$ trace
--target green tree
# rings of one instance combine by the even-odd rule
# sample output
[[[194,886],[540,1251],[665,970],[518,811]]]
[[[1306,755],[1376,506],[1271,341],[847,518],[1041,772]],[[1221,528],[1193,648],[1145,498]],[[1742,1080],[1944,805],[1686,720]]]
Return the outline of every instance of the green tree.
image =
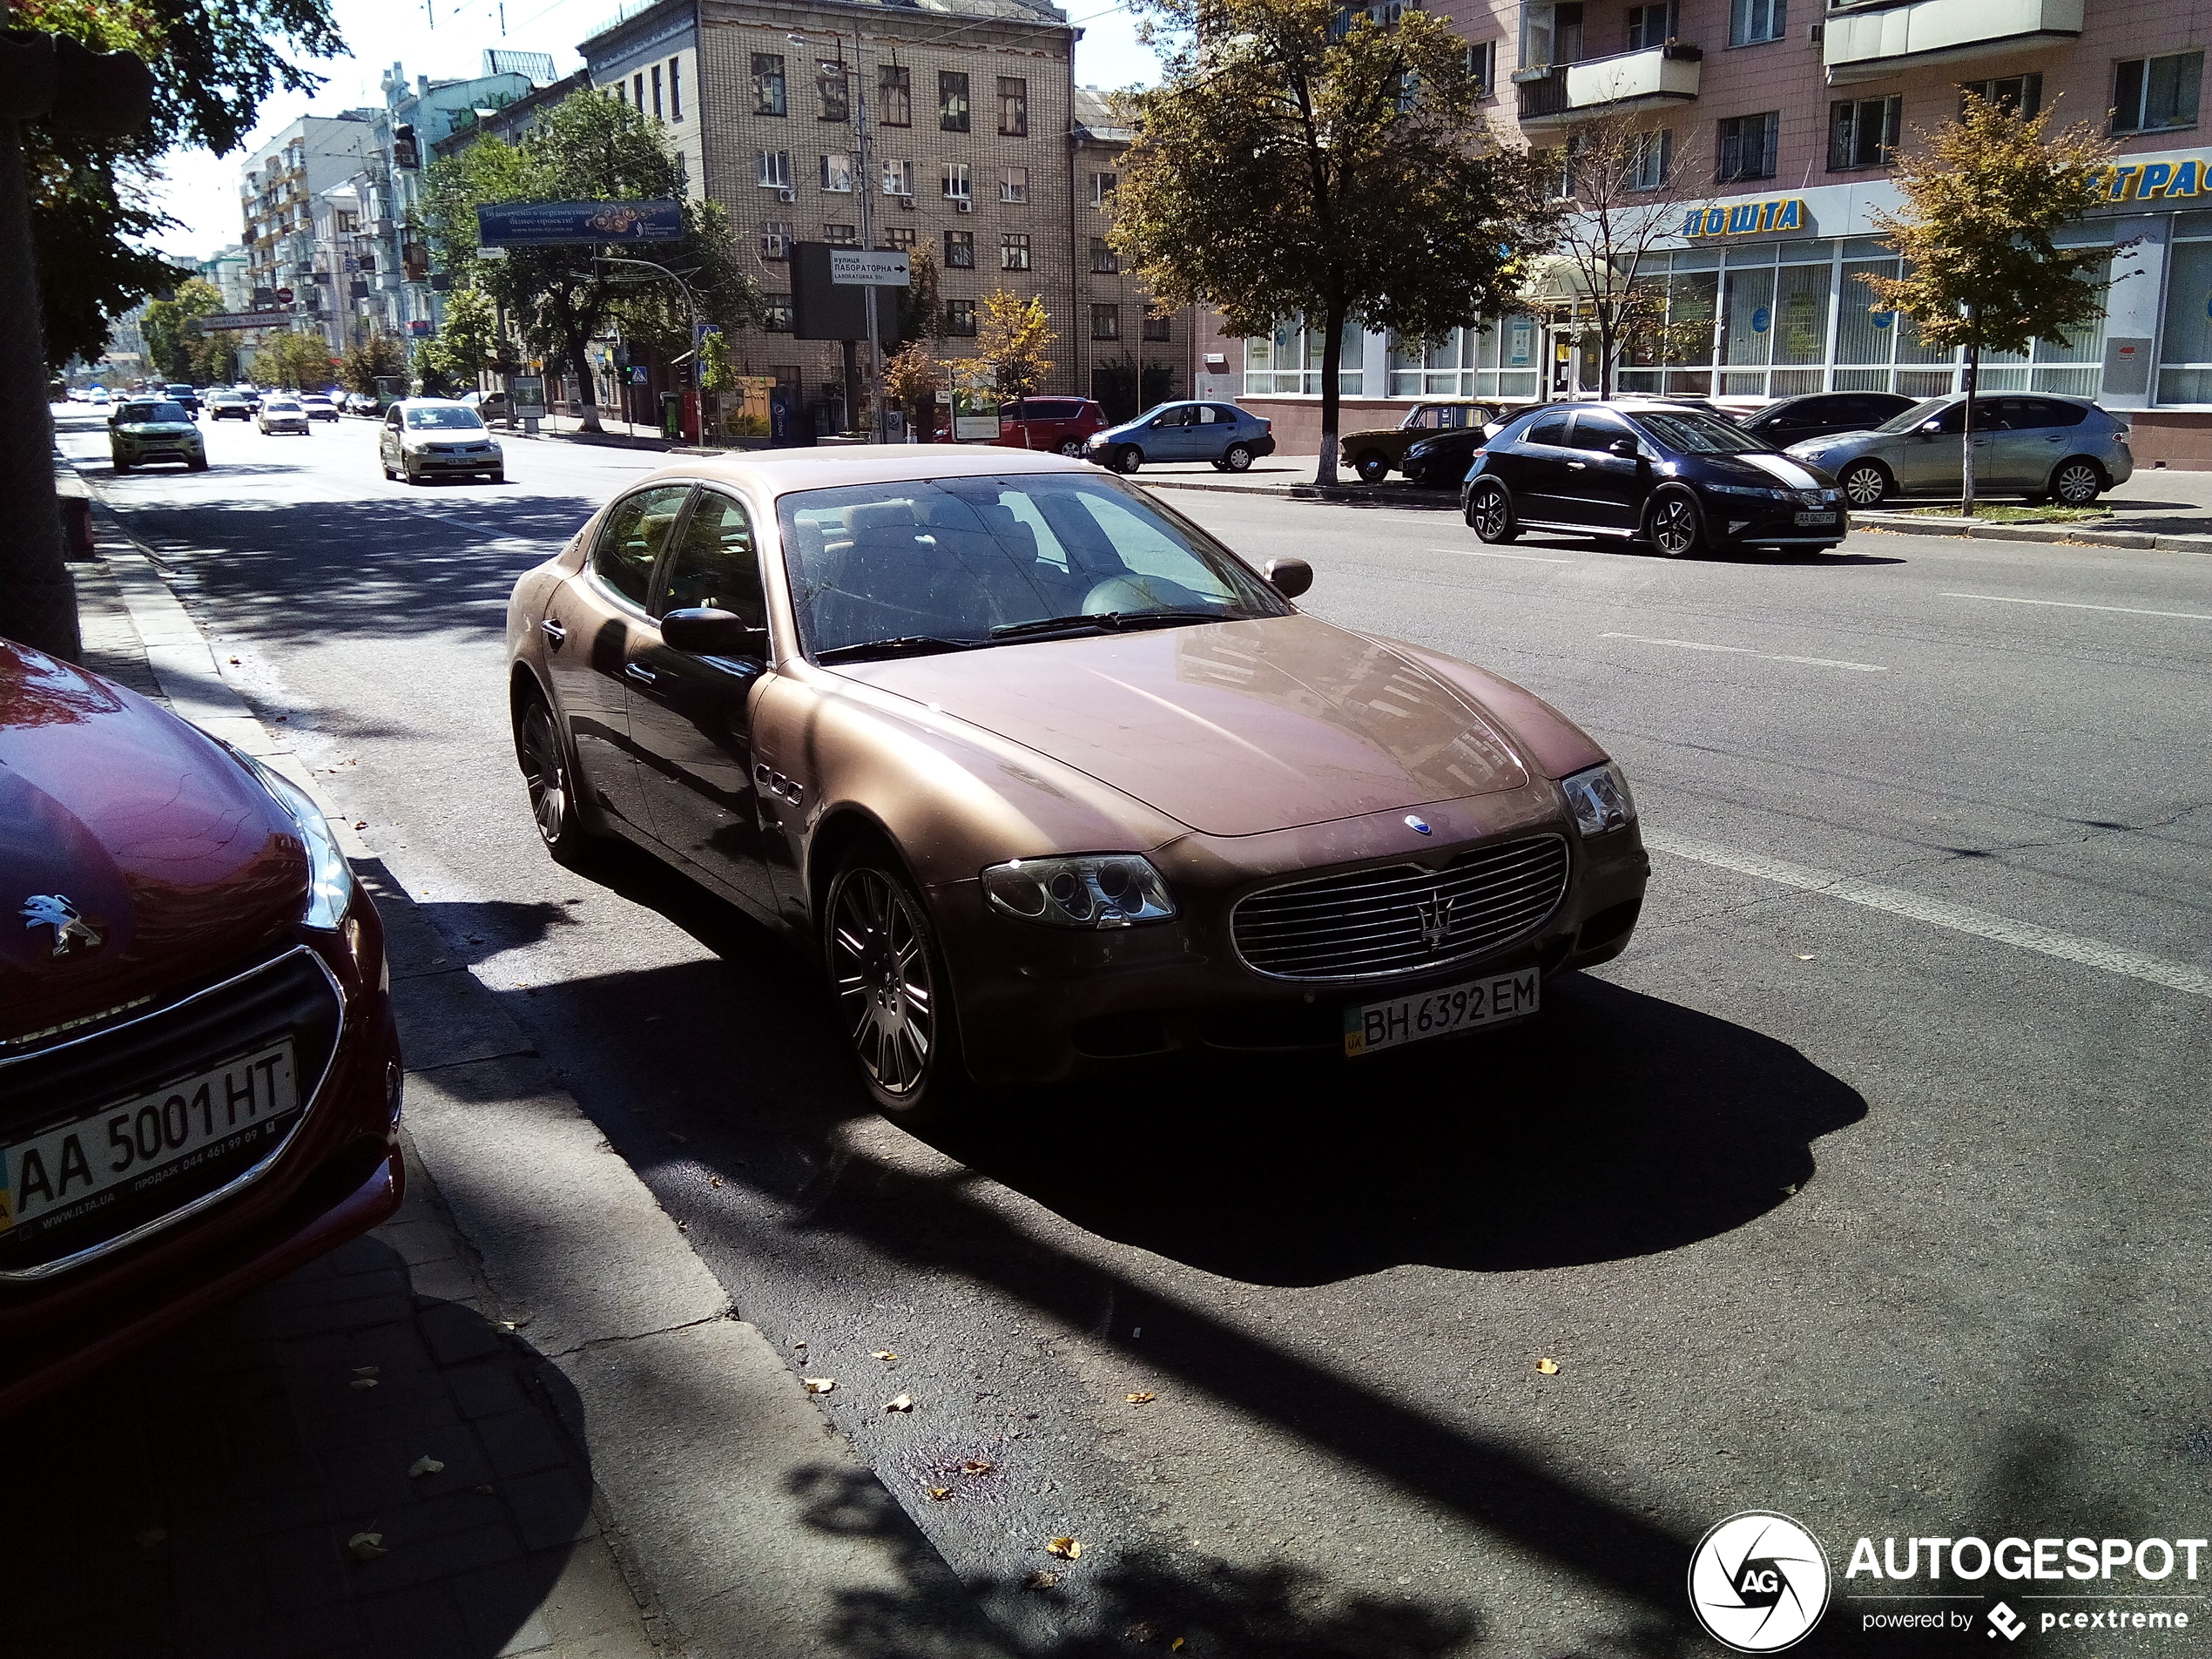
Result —
[[[1464,40],[1444,18],[1408,7],[1394,24],[1325,0],[1139,0],[1147,37],[1167,50],[1160,86],[1125,96],[1128,119],[1140,130],[1123,165],[1111,239],[1163,308],[1210,301],[1237,332],[1257,335],[1284,318],[1302,317],[1322,332],[1320,482],[1335,481],[1342,339],[1352,321],[1419,341],[1510,308],[1521,281],[1521,257],[1550,246],[1558,224],[1537,162],[1491,141]]]
[[[320,334],[298,330],[277,334],[266,341],[253,360],[252,376],[257,384],[297,390],[327,388],[337,377],[338,366],[330,355],[327,344]]]
[[[900,339],[908,341],[935,341],[942,338],[944,329],[939,267],[933,251],[926,246],[914,248],[909,255],[910,286],[899,293],[899,327]]]
[[[428,397],[450,397],[455,395],[456,386],[448,370],[448,361],[435,338],[423,340],[415,349],[410,365],[415,395]]]
[[[1018,400],[1035,390],[1050,373],[1055,362],[1047,354],[1057,337],[1049,327],[1049,315],[1040,295],[1022,296],[1001,288],[984,297],[978,320],[975,354],[977,361],[988,370],[998,392],[1004,398]]]
[[[194,349],[206,336],[200,320],[224,309],[220,291],[206,280],[195,278],[180,284],[171,296],[147,304],[141,325],[152,365],[158,374],[173,381],[195,377]]]
[[[2010,107],[1967,93],[1960,117],[1932,133],[1916,129],[1917,147],[1898,157],[1891,176],[1905,201],[1900,212],[1876,211],[1871,223],[1904,262],[1900,278],[1861,277],[1874,294],[1871,309],[1898,311],[1916,322],[1923,342],[1939,350],[1965,352],[1964,511],[1974,510],[1973,423],[1979,359],[1984,352],[2025,354],[2038,341],[2060,345],[2101,314],[2110,248],[2059,248],[2054,236],[2104,199],[2114,147],[2084,123],[2052,135],[2052,110],[2026,119]]]
[[[883,393],[892,406],[907,411],[922,442],[931,442],[937,393],[945,381],[943,367],[933,357],[927,341],[916,338],[884,362]]]
[[[615,327],[629,341],[689,347],[691,309],[676,286],[637,266],[602,262],[597,256],[644,257],[677,273],[696,298],[701,318],[735,330],[758,314],[759,289],[745,273],[725,214],[717,203],[685,201],[685,235],[673,243],[514,248],[500,260],[481,259],[475,209],[484,204],[554,200],[605,201],[683,198],[681,175],[658,123],[617,100],[587,95],[570,98],[550,111],[543,125],[515,145],[488,137],[426,170],[424,221],[440,266],[490,296],[513,319],[528,346],[563,365],[580,387],[585,430],[599,430],[595,381],[586,350],[590,341]]]
[[[425,345],[446,378],[470,390],[479,386],[483,370],[498,356],[501,346],[496,305],[489,295],[478,289],[461,287],[449,292],[437,336]]]
[[[338,379],[347,390],[373,396],[378,392],[377,380],[405,377],[409,368],[406,349],[399,341],[387,334],[374,334],[362,344],[347,348],[341,359]]]

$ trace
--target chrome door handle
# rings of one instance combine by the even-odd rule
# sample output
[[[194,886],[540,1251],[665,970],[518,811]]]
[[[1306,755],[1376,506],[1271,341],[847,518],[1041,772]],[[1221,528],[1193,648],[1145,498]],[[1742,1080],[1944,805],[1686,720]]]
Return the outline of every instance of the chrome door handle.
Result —
[[[567,631],[563,624],[551,617],[541,618],[539,624],[542,631],[551,641],[556,647],[564,642]]]
[[[1586,469],[1586,463],[1577,461],[1571,461],[1565,464],[1570,469]]]
[[[2047,435],[2044,441],[2048,443],[2056,444],[2061,444],[2067,442],[2063,435],[2053,434]]]
[[[625,677],[649,685],[656,683],[659,677],[658,673],[636,661],[625,664],[624,671]]]

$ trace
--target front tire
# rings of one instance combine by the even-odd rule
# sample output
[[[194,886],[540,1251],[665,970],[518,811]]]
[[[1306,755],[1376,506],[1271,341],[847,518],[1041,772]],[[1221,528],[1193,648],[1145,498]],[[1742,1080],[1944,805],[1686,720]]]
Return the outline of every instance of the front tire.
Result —
[[[2085,459],[2075,458],[2061,462],[2052,476],[2047,494],[2060,505],[2069,507],[2085,507],[2094,504],[2105,486],[2102,474],[2094,463]]]
[[[1849,464],[1838,479],[1838,484],[1846,498],[1854,508],[1869,509],[1877,506],[1891,490],[1889,474],[1878,463],[1868,460]]]
[[[1246,443],[1231,444],[1224,454],[1220,465],[1224,471],[1240,474],[1250,469],[1254,458],[1251,448]]]
[[[884,853],[862,853],[838,871],[826,896],[824,947],[839,1021],[876,1109],[896,1122],[914,1124],[944,1118],[969,1088],[960,1055],[949,982],[925,905],[903,873]]]
[[[1521,532],[1514,522],[1511,499],[1502,484],[1487,480],[1477,484],[1469,497],[1465,516],[1468,524],[1485,544],[1503,544],[1516,541]]]
[[[1362,453],[1355,459],[1354,469],[1357,475],[1363,482],[1372,484],[1379,482],[1386,478],[1390,470],[1390,461],[1382,452],[1372,449]]]
[[[1143,462],[1143,454],[1136,445],[1123,445],[1115,454],[1112,465],[1115,471],[1126,475],[1136,474]]]
[[[1069,438],[1061,442],[1057,448],[1057,453],[1063,456],[1070,458],[1081,458],[1083,452],[1084,445],[1081,439]]]
[[[1648,537],[1662,555],[1672,559],[1691,556],[1703,551],[1706,544],[1706,534],[1702,515],[1695,501],[1686,495],[1677,492],[1664,495],[1653,505]]]
[[[567,868],[585,873],[605,848],[605,838],[593,835],[584,826],[578,806],[577,776],[565,740],[544,698],[533,691],[517,713],[515,733],[517,758],[525,779],[536,825],[550,856]]]

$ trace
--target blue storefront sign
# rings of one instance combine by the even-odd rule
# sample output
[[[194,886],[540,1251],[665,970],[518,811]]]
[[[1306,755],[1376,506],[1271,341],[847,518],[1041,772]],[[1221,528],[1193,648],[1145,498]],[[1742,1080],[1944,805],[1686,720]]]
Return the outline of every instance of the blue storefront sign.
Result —
[[[583,244],[666,242],[680,239],[684,233],[682,203],[671,199],[618,202],[504,203],[478,206],[479,244],[485,247],[539,246]]]
[[[1771,314],[1769,307],[1762,306],[1754,310],[1751,320],[1751,329],[1757,334],[1764,334],[1769,330],[1771,321]]]

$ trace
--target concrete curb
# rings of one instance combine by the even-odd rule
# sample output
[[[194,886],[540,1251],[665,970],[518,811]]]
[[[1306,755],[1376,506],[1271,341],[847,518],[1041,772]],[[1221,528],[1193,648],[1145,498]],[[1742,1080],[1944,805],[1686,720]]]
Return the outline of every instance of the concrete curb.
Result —
[[[2162,535],[2140,531],[2090,529],[2066,524],[2045,525],[1995,523],[1955,516],[1918,516],[1909,512],[1853,511],[1850,516],[1852,527],[1971,538],[2212,554],[2212,535]]]
[[[1214,482],[1197,478],[1146,476],[1141,470],[1134,479],[1150,489],[1170,489],[1420,511],[1457,511],[1457,496],[1445,492],[1422,492],[1424,498],[1402,499],[1379,494],[1377,486],[1295,484],[1285,486]],[[1409,496],[1414,487],[1406,486]]]
[[[441,938],[400,880],[329,806],[306,765],[269,732],[223,676],[217,655],[136,539],[105,556],[158,686],[179,714],[281,772],[316,799],[377,900],[389,940],[395,999],[408,1065],[406,1109],[410,1141],[518,1336],[569,1376],[583,1417],[567,1426],[588,1450],[605,1514],[671,1622],[700,1656],[817,1659],[849,1650],[842,1635],[853,1595],[931,1593],[949,1615],[938,1652],[951,1659],[1008,1659],[1013,1651],[887,1494],[891,1527],[847,1531],[819,1524],[814,1497],[826,1482],[875,1480],[863,1460],[796,1386],[792,1373],[756,1327],[739,1320],[725,1291],[639,1177],[550,1075],[495,993]]]

